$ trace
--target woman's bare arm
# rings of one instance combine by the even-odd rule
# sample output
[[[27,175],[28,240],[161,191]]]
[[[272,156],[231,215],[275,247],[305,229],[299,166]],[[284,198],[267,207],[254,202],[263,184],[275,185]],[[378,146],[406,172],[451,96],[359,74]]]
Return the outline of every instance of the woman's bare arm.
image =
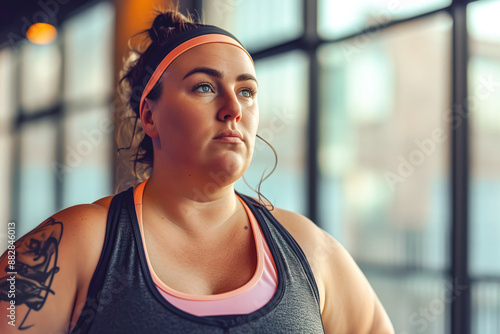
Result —
[[[322,312],[322,316],[326,333],[362,333],[385,334],[395,333],[387,314],[365,276],[345,249],[333,238],[324,232],[324,252],[321,271],[322,279],[325,283],[325,305]]]
[[[313,271],[319,289],[322,318],[326,333],[357,333],[390,334],[395,332],[392,325],[382,305],[362,272],[342,245],[332,237],[304,216],[285,210],[277,209],[272,213],[285,227],[300,245],[304,252]]]
[[[9,247],[0,259],[0,333],[18,333],[18,329],[28,333],[67,333],[68,331],[78,288],[79,268],[84,264],[86,252],[86,239],[96,237],[85,223],[105,218],[106,213],[102,207],[94,204],[71,207],[52,216],[14,243],[9,243]]]

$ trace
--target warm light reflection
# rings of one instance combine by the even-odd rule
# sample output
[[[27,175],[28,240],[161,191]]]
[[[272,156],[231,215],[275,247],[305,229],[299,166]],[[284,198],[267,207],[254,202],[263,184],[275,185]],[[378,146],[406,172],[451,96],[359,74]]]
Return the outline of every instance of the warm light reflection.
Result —
[[[55,27],[49,24],[45,23],[36,23],[32,25],[27,31],[26,36],[28,40],[35,44],[39,44],[44,45],[49,44],[53,42],[57,36],[57,31]]]

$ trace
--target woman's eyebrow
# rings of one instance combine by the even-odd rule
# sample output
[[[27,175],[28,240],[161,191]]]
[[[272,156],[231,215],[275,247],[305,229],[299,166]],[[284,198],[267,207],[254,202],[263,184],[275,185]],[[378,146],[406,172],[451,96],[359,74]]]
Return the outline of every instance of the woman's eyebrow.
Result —
[[[236,79],[236,81],[243,81],[252,80],[258,85],[257,79],[252,75],[247,73],[243,74],[240,74]]]
[[[223,75],[221,71],[212,68],[206,67],[197,67],[187,73],[183,78],[183,80],[190,76],[191,75],[197,73],[204,73],[215,78],[220,79],[224,76]],[[253,80],[257,85],[257,81],[256,79],[253,75],[246,73],[242,74],[239,74],[235,81],[242,81]]]
[[[206,67],[199,67],[195,68],[189,72],[184,76],[183,80],[187,78],[189,76],[196,73],[204,73],[213,77],[220,79],[223,77],[222,72],[218,71],[218,70]]]

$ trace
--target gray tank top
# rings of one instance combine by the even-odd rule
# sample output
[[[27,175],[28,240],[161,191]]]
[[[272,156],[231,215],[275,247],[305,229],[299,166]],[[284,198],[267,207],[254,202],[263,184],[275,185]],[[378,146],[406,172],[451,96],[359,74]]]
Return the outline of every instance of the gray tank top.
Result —
[[[109,210],[104,245],[98,264],[90,283],[87,298],[81,314],[72,333],[274,333],[324,333],[320,311],[319,294],[311,269],[303,252],[295,240],[267,209],[245,195],[237,194],[245,201],[257,220],[268,244],[277,268],[278,278],[277,291],[271,300],[263,307],[249,314],[199,317],[182,311],[165,300],[157,289],[152,278],[147,264],[134,205],[133,187],[113,197]]]

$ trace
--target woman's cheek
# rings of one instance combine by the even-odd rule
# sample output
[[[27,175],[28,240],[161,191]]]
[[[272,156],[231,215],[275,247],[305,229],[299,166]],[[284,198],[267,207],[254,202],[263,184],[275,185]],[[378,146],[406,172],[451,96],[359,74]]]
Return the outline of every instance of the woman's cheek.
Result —
[[[259,123],[259,113],[257,112],[252,115],[251,115],[249,127],[250,132],[254,135],[258,132],[257,131]]]

